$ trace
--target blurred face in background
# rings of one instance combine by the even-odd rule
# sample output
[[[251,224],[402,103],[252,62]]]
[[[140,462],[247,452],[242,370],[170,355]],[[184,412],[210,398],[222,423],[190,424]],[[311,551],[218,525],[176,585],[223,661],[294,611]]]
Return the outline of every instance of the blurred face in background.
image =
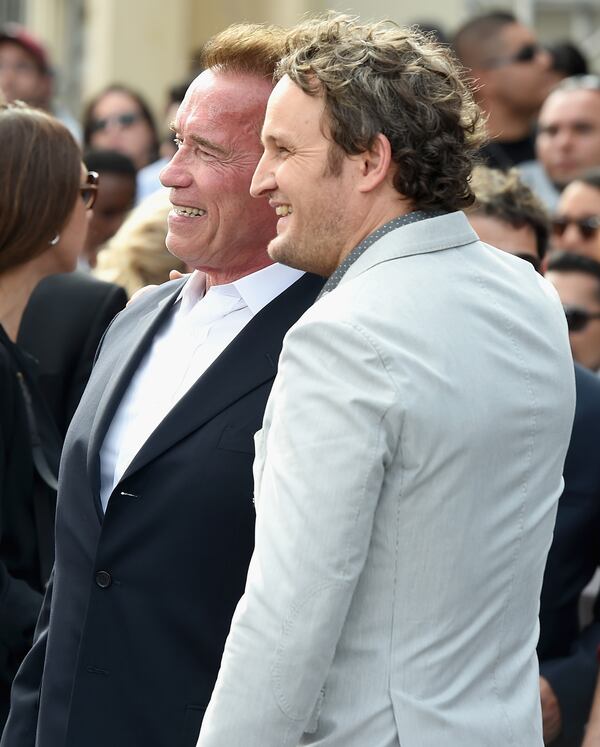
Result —
[[[579,181],[573,181],[563,192],[560,198],[557,210],[552,222],[552,244],[554,248],[588,256],[600,262],[600,189]]]
[[[138,170],[149,164],[153,157],[152,151],[155,143],[153,130],[143,114],[137,101],[127,93],[122,91],[109,91],[100,98],[95,105],[91,115],[89,145],[93,148],[103,150],[115,150],[129,157]]]
[[[504,251],[520,257],[528,261],[538,269],[540,261],[538,253],[536,233],[530,224],[517,228],[509,223],[492,216],[481,213],[474,213],[467,216],[471,225],[482,241]]]
[[[42,107],[46,104],[46,98],[48,91],[48,83],[46,74],[42,72],[34,58],[19,44],[3,40],[0,44],[0,90],[8,102],[20,100],[35,106]]]
[[[570,323],[569,337],[573,356],[578,363],[594,371],[600,370],[600,318],[593,317],[600,314],[600,281],[595,277],[584,272],[548,271],[545,276],[555,287],[564,306],[573,313],[571,319],[576,320],[576,324]],[[569,321],[569,312],[566,317]]]
[[[586,170],[600,165],[600,91],[588,90],[576,90],[574,91],[557,91],[549,96],[541,109],[538,125],[538,135],[536,141],[537,155],[552,182],[561,187],[567,184]]]
[[[95,266],[99,248],[113,236],[121,226],[135,202],[136,186],[135,178],[129,175],[107,172],[102,172],[100,176],[96,201],[89,217],[88,233],[84,249],[84,255],[91,268]]]
[[[551,60],[549,53],[540,46],[531,30],[519,23],[510,23],[500,30],[495,48],[484,65],[483,84],[489,88],[488,95],[502,104],[508,109],[522,115],[535,115],[550,90],[553,81],[550,74]]]

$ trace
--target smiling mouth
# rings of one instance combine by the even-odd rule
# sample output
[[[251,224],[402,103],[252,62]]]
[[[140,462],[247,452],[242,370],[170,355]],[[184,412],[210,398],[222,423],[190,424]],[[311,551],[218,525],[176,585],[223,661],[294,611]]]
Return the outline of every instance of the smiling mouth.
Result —
[[[192,207],[182,206],[173,205],[173,211],[178,215],[186,217],[201,217],[206,214],[206,210],[201,209]]]

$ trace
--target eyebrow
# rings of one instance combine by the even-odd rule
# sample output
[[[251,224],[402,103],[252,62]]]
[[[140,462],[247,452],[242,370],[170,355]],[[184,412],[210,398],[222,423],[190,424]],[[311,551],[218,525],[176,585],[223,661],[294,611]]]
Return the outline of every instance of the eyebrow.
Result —
[[[208,149],[218,154],[225,156],[229,154],[229,150],[224,147],[198,135],[192,134],[188,136],[191,141],[200,146]],[[169,129],[175,134],[179,131],[174,121],[169,124]]]

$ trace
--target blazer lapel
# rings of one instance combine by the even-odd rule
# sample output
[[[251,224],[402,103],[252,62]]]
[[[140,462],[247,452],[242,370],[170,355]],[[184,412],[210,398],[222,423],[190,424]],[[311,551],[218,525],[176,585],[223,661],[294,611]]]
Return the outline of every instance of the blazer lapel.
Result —
[[[100,393],[95,409],[88,443],[87,462],[90,485],[94,486],[95,497],[99,503],[100,469],[99,453],[107,431],[120,401],[135,372],[158,330],[168,315],[180,291],[182,283],[174,291],[162,299],[153,307],[142,315],[133,326],[131,333],[115,336],[96,364],[100,371],[93,370],[93,389]]]
[[[126,478],[261,384],[275,377],[284,335],[290,327],[315,300],[324,282],[321,278],[308,274],[303,276],[266,306],[252,319],[176,405],[159,425],[134,458],[121,479]]]

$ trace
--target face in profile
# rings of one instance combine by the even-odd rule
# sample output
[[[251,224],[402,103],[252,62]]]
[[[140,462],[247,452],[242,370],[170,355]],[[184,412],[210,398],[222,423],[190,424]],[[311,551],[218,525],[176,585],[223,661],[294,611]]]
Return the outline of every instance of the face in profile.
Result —
[[[266,247],[275,234],[275,215],[265,199],[253,200],[249,194],[251,179],[262,152],[259,134],[267,100],[272,88],[271,82],[255,75],[214,71],[210,69],[203,72],[192,84],[179,108],[173,127],[178,150],[161,174],[161,183],[171,189],[170,196],[173,207],[168,216],[167,248],[189,266],[205,271],[225,283],[270,265]]]
[[[134,98],[124,91],[107,91],[97,101],[91,114],[89,144],[92,148],[100,150],[113,150],[128,156],[133,162],[137,170],[148,165],[154,156],[152,152],[155,144],[154,132],[151,126],[145,118],[139,104]]]
[[[256,197],[267,197],[278,217],[276,237],[269,244],[269,255],[276,261],[324,276],[329,276],[338,265],[343,254],[353,248],[352,221],[353,215],[352,160],[343,153],[323,131],[328,129],[323,126],[324,102],[322,96],[309,96],[285,75],[277,84],[269,101],[262,133],[264,152],[252,183],[252,194]]]
[[[489,66],[485,73],[485,86],[491,86],[493,97],[503,104],[506,108],[524,116],[536,114],[550,90],[553,82],[550,72],[551,58],[548,52],[541,47],[531,30],[519,23],[506,24],[499,33],[495,50],[490,56]]]
[[[58,233],[58,241],[55,245],[50,247],[50,254],[55,265],[54,272],[70,272],[75,269],[86,239],[88,220],[88,206],[95,196],[91,197],[87,189],[88,171],[82,162],[80,181],[81,186],[78,191],[74,205],[65,223]]]
[[[600,262],[600,189],[580,181],[573,181],[564,191],[561,196],[556,213],[552,220],[552,243],[554,248],[587,256]]]

